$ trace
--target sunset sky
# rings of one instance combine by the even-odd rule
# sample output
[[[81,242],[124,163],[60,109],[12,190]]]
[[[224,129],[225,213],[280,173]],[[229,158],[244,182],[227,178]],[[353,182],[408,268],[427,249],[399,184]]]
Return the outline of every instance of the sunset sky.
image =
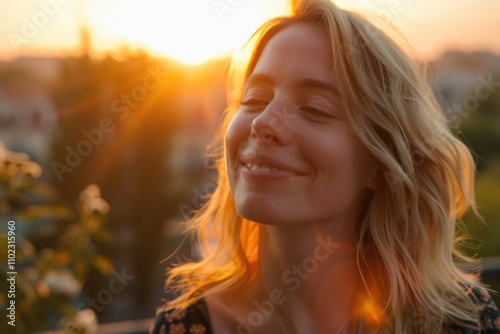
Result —
[[[129,44],[132,49],[139,47],[157,55],[173,57],[185,63],[198,63],[214,57],[225,56],[241,46],[255,29],[267,19],[287,12],[287,0],[35,0],[14,1],[0,0],[0,58],[7,59],[23,55],[64,55],[74,53],[79,44],[79,30],[82,25],[87,25],[91,31],[94,55],[100,56],[107,50],[118,50]],[[435,58],[445,49],[454,48],[468,51],[480,49],[500,53],[500,0],[337,0],[339,6],[368,9],[380,15],[394,23],[402,29],[421,57],[426,58]]]

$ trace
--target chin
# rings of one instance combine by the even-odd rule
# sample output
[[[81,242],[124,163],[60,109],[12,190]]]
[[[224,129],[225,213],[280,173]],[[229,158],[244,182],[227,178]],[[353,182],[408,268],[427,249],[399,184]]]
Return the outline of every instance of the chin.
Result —
[[[297,216],[292,215],[289,209],[284,212],[281,210],[274,208],[266,208],[265,205],[260,204],[255,206],[239,205],[236,206],[237,211],[240,216],[245,219],[252,221],[256,223],[267,225],[276,225],[293,224],[297,220]]]

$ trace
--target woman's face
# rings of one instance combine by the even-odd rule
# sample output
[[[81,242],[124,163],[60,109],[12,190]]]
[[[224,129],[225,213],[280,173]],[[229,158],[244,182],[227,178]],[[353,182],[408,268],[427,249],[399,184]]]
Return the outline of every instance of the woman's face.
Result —
[[[225,139],[229,183],[239,214],[246,219],[266,224],[289,224],[354,221],[358,218],[362,200],[368,188],[374,188],[376,172],[371,156],[359,139],[346,119],[339,92],[341,88],[336,81],[332,65],[333,57],[328,35],[317,27],[297,23],[283,29],[269,40],[246,83],[241,105],[230,124]]]

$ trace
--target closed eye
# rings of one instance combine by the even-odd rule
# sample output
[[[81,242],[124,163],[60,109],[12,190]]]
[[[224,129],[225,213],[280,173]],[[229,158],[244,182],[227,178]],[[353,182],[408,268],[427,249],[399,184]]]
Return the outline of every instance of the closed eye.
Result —
[[[247,106],[264,106],[268,104],[268,102],[264,100],[256,99],[246,99],[248,100],[240,101],[240,105]]]
[[[320,110],[312,107],[302,107],[299,109],[310,115],[316,116],[327,117],[333,117],[331,114]]]

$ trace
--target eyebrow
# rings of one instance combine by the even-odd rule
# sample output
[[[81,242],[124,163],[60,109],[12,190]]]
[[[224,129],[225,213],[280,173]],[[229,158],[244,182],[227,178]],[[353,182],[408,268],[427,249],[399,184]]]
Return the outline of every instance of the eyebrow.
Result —
[[[297,81],[294,85],[298,88],[308,88],[324,90],[336,96],[341,96],[337,88],[331,84],[323,81],[308,78],[304,78]],[[276,81],[270,76],[266,74],[253,74],[247,78],[247,83],[257,83],[272,84]]]
[[[253,74],[249,76],[246,81],[246,84],[251,83],[259,83],[272,84],[275,82],[273,78],[270,76],[266,74]]]
[[[296,85],[299,88],[313,88],[318,89],[325,90],[331,93],[336,96],[340,96],[340,94],[337,88],[331,84],[326,82],[320,81],[318,80],[305,78],[298,81]]]

